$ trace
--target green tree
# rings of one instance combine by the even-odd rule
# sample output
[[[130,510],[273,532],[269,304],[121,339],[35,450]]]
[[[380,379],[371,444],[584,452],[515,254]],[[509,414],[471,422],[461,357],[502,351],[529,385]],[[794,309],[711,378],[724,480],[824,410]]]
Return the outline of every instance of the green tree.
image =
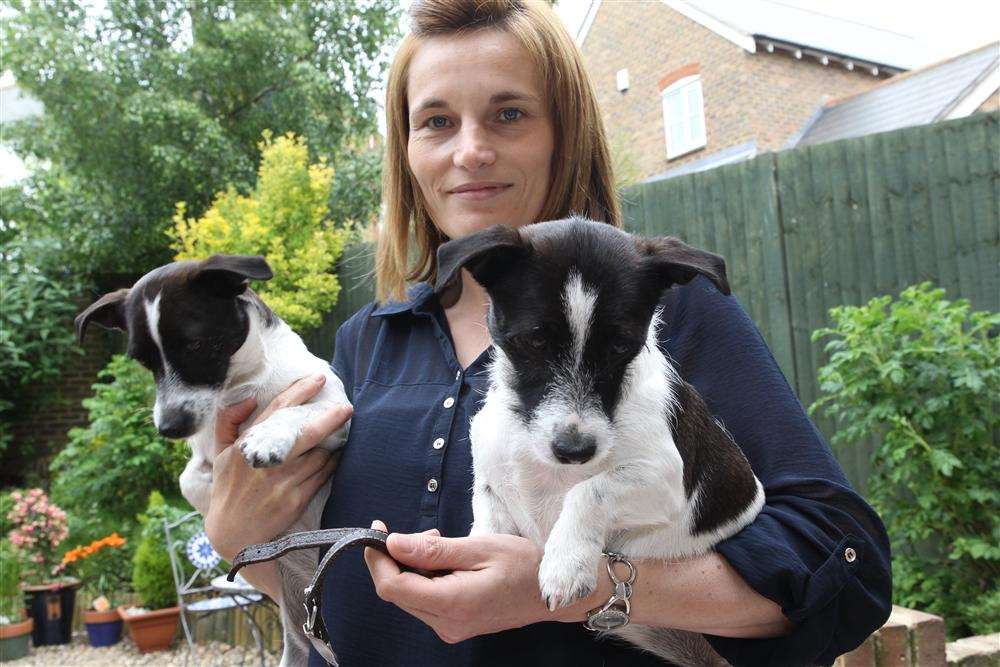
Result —
[[[347,176],[358,170],[340,165],[371,157],[350,149],[376,133],[375,104],[370,95],[385,66],[385,45],[397,34],[398,10],[393,0],[352,0],[243,2],[239,0],[217,0],[195,3],[179,0],[109,0],[104,12],[92,17],[83,3],[13,1],[4,28],[5,62],[26,92],[43,102],[45,114],[14,123],[5,137],[17,153],[38,166],[20,189],[4,192],[4,220],[16,220],[26,244],[50,266],[69,266],[84,274],[99,271],[141,272],[170,259],[164,231],[170,224],[176,201],[186,201],[188,214],[201,215],[216,193],[231,184],[244,193],[252,186],[257,165],[257,141],[266,128],[280,136],[290,131],[304,138],[314,153]],[[350,218],[378,210],[376,197],[359,213],[357,200],[351,202]],[[333,198],[331,218],[343,219]],[[350,190],[346,184],[335,184],[334,192]]]

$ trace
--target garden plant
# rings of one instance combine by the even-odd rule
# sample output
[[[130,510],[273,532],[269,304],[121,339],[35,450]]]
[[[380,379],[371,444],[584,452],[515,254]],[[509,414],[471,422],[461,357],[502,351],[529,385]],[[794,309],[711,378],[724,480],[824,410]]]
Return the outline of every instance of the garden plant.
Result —
[[[1000,460],[997,456],[1000,388],[1000,313],[973,312],[968,300],[947,301],[944,291],[925,283],[904,289],[897,299],[878,297],[864,305],[833,308],[830,313],[835,326],[815,331],[813,340],[828,339],[829,362],[818,372],[823,396],[810,407],[811,412],[822,409],[838,419],[839,429],[833,443],[858,443],[873,436],[880,443],[872,456],[868,498],[883,519],[892,542],[894,603],[944,616],[950,637],[1000,632]]]

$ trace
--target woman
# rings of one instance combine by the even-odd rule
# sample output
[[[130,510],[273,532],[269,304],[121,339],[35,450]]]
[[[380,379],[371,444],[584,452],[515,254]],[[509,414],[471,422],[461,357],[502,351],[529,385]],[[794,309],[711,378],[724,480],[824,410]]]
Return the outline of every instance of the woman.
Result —
[[[490,340],[485,325],[488,300],[482,288],[463,273],[461,290],[439,301],[427,285],[436,276],[435,249],[444,241],[499,223],[516,226],[578,212],[613,225],[620,223],[604,136],[593,94],[575,47],[548,6],[514,0],[435,0],[414,6],[411,33],[402,44],[391,68],[387,101],[388,133],[385,172],[386,222],[380,238],[377,273],[380,300],[356,313],[338,332],[334,365],[355,406],[351,435],[336,471],[322,526],[389,525],[389,556],[370,549],[341,557],[324,589],[322,612],[342,664],[658,664],[648,655],[609,640],[600,642],[580,625],[587,613],[609,599],[612,582],[602,573],[598,590],[586,599],[550,614],[540,599],[536,577],[542,550],[516,536],[467,537],[471,519],[471,467],[467,426],[483,392]],[[735,664],[824,664],[858,645],[887,618],[890,606],[889,543],[879,518],[852,490],[827,446],[809,422],[756,330],[735,300],[697,281],[666,293],[661,343],[740,444],[767,492],[767,506],[754,523],[705,556],[678,563],[637,560],[632,622],[701,632],[721,655]],[[242,545],[269,539],[288,525],[327,473],[330,464],[315,450],[276,470],[250,470],[228,444],[253,405],[239,405],[224,413],[211,509],[205,525],[221,554],[230,559]],[[277,589],[273,564],[247,569],[247,577],[268,592]],[[300,380],[281,396],[282,405],[303,402],[316,387]],[[315,432],[336,429],[348,415],[332,410]],[[400,569],[400,564],[421,572],[449,572],[435,577]],[[314,652],[310,664],[324,664]]]

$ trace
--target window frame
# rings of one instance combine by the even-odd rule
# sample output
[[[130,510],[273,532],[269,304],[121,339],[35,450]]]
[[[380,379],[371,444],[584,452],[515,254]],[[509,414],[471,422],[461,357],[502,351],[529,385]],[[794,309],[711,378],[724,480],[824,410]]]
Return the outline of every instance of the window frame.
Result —
[[[704,111],[704,92],[699,73],[683,77],[667,86],[661,93],[661,105],[664,127],[667,159],[671,160],[707,146],[707,130]],[[681,95],[681,99],[683,118],[679,119],[682,124],[682,134],[685,139],[679,146],[671,146],[671,119],[669,109],[669,98],[674,95]],[[692,135],[692,124],[688,121],[692,116],[690,96],[691,92],[686,89],[694,90],[696,86],[700,103],[698,111],[701,119],[701,133],[697,135]]]

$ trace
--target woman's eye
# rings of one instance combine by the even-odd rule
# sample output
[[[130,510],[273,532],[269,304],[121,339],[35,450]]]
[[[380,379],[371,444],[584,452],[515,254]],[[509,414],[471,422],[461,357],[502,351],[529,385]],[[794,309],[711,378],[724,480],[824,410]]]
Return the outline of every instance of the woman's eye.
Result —
[[[427,126],[433,129],[443,129],[447,127],[448,119],[443,116],[435,116],[428,119],[426,123]]]
[[[500,119],[504,122],[512,122],[517,120],[524,115],[520,109],[512,108],[507,109],[503,109],[500,113]]]

